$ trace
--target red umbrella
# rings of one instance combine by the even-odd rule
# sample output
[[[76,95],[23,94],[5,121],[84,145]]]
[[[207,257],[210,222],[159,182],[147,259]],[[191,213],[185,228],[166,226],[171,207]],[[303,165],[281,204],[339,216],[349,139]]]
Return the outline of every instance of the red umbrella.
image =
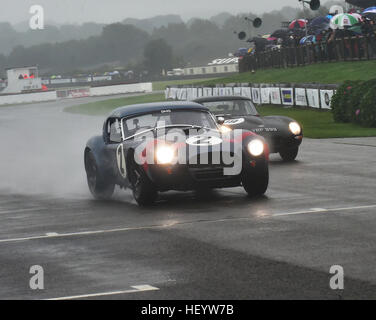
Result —
[[[307,22],[307,20],[301,19],[296,19],[298,20],[294,20],[290,23],[289,28],[290,29],[304,28],[306,26]]]

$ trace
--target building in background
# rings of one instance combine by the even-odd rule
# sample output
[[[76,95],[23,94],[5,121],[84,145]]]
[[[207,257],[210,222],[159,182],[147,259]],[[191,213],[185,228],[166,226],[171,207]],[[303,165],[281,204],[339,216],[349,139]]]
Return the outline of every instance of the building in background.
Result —
[[[7,69],[7,75],[6,86],[1,92],[1,94],[15,94],[19,93],[28,92],[38,91],[42,90],[42,80],[39,76],[38,69],[37,67],[21,67],[17,68],[13,68]]]
[[[209,63],[205,66],[189,67],[184,68],[184,75],[186,76],[203,75],[210,74],[210,75],[230,73],[239,73],[238,61],[238,57],[230,57],[232,58],[216,59]]]

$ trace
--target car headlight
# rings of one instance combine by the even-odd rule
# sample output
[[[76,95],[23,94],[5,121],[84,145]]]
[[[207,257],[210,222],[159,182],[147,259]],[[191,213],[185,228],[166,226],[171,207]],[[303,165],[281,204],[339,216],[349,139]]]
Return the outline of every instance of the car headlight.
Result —
[[[156,157],[158,164],[168,164],[173,162],[174,156],[174,150],[172,147],[168,146],[160,146],[162,147],[158,147],[156,153]]]
[[[295,135],[300,135],[302,131],[301,128],[301,126],[296,122],[291,122],[289,125],[289,130]]]
[[[260,156],[264,151],[264,144],[261,140],[255,139],[256,140],[252,140],[248,145],[248,150],[251,155],[256,156]]]
[[[232,131],[232,129],[230,127],[223,125],[221,126],[220,127],[220,132],[223,133],[228,133]]]

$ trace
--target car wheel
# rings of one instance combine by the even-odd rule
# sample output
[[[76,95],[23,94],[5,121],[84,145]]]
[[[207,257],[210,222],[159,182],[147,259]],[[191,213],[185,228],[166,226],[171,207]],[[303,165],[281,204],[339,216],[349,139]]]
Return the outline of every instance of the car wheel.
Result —
[[[112,196],[114,192],[115,184],[108,181],[101,175],[97,164],[93,154],[91,151],[87,151],[85,155],[85,167],[87,175],[87,180],[89,189],[95,199],[102,200],[109,200]]]
[[[158,196],[157,190],[140,167],[133,161],[130,167],[129,178],[132,188],[134,198],[140,206],[148,206],[153,204],[156,200]]]
[[[254,197],[264,195],[268,187],[269,181],[269,170],[267,165],[260,169],[255,169],[258,170],[251,173],[247,172],[243,172],[241,178],[242,183],[243,187],[250,197]]]
[[[287,162],[290,162],[295,160],[298,154],[299,148],[297,147],[293,147],[295,148],[291,148],[283,150],[282,150],[279,152],[282,159]]]

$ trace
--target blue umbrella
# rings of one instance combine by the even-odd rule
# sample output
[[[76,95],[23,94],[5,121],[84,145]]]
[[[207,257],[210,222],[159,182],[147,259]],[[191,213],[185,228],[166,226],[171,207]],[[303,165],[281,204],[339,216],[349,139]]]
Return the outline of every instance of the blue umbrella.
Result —
[[[362,14],[363,16],[372,20],[374,20],[376,17],[376,7],[372,7],[365,9]]]
[[[370,7],[364,10],[362,14],[366,14],[371,13],[376,14],[376,6],[374,7]]]
[[[310,36],[304,37],[300,40],[300,44],[312,44],[316,43],[316,37],[313,35],[308,35]]]
[[[326,17],[317,17],[311,21],[310,25],[309,25],[311,32],[312,33],[316,34],[316,35],[321,33],[324,30],[328,30],[330,26],[330,20]]]
[[[310,26],[313,27],[319,27],[323,25],[329,25],[330,21],[331,20],[326,17],[318,17],[314,19],[310,22]]]

